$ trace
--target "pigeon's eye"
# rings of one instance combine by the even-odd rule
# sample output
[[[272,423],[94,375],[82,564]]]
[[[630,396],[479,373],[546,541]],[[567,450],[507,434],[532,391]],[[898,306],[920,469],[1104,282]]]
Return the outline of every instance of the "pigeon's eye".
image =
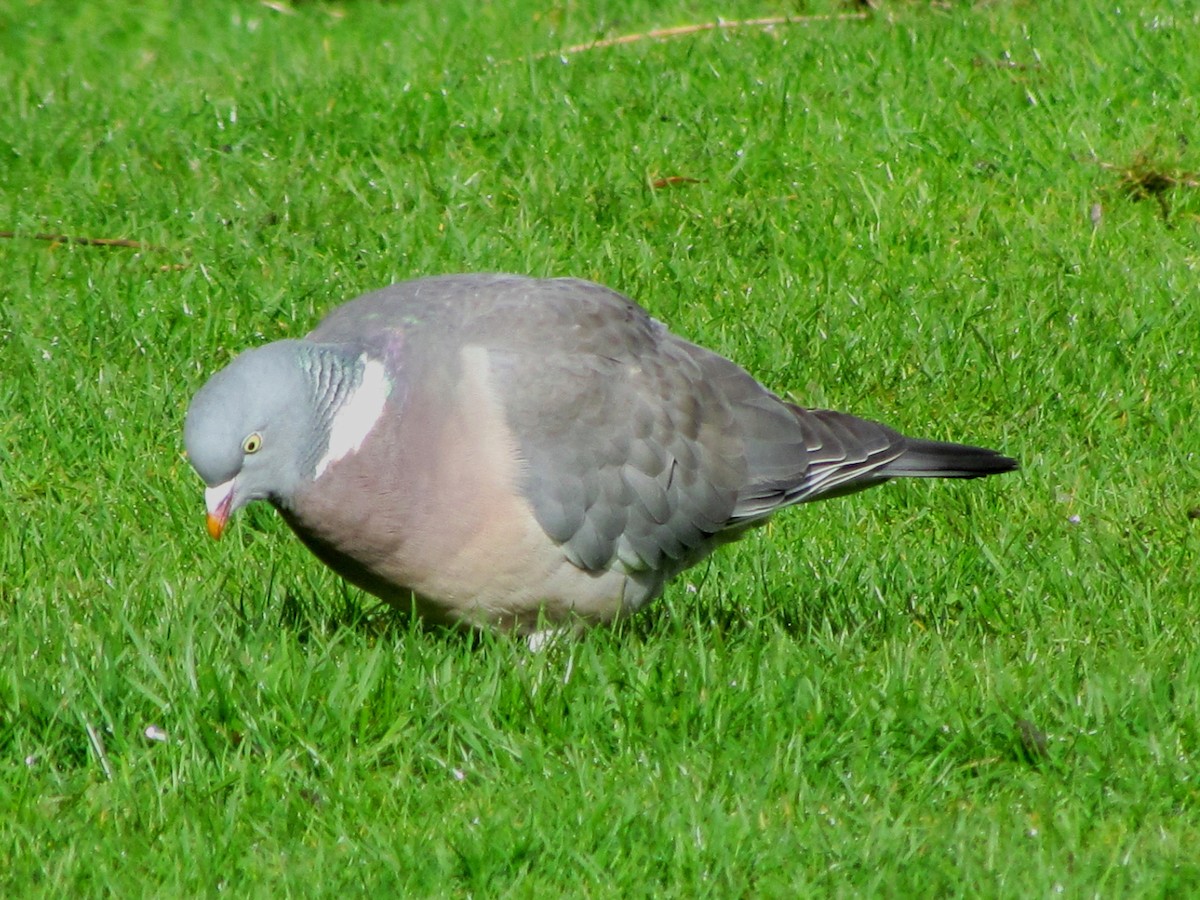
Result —
[[[260,433],[256,432],[252,432],[243,440],[242,449],[245,454],[252,454],[257,452],[262,446],[262,437]]]

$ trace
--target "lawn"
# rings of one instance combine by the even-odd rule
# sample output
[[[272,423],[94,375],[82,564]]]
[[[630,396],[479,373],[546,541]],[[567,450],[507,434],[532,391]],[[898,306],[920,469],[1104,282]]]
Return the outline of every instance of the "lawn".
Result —
[[[1186,897],[1200,891],[1200,414],[1200,18],[1191,2],[775,2],[771,0],[438,2],[10,2],[0,7],[0,555],[0,894],[7,896],[796,896]],[[343,584],[308,555],[269,508],[247,510],[218,544],[204,535],[202,486],[181,455],[182,416],[193,391],[242,348],[308,331],[336,303],[396,280],[430,273],[492,270],[594,278],[631,295],[679,333],[719,351],[802,404],[850,410],[922,436],[980,442],[1021,459],[1021,472],[980,482],[900,483],[793,511],[680,577],[642,618],[533,655],[512,639],[428,632]],[[790,14],[799,19],[770,28],[732,23]],[[655,29],[724,24],[656,39]]]

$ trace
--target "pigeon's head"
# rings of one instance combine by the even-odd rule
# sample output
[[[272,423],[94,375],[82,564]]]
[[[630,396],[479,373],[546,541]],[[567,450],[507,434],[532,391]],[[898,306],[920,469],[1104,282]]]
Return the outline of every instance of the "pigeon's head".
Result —
[[[206,484],[207,529],[215,539],[220,536],[230,515],[252,501],[263,499],[286,503],[301,481],[304,462],[310,456],[313,437],[314,393],[303,363],[304,346],[300,341],[284,340],[242,353],[201,388],[188,409],[184,429],[184,443],[189,461]]]

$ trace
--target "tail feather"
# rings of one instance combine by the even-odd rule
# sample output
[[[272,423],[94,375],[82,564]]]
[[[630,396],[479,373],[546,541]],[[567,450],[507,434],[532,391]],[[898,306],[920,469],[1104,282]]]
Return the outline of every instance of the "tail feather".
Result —
[[[888,477],[926,477],[977,478],[1011,471],[1018,468],[1018,461],[990,449],[970,445],[906,438],[904,450],[895,458],[876,471],[877,475]]]
[[[991,449],[970,445],[910,438],[880,423],[829,410],[810,410],[789,405],[792,415],[791,430],[784,429],[785,437],[795,439],[790,443],[782,440],[746,442],[751,478],[739,494],[729,522],[736,524],[763,519],[784,506],[848,495],[899,477],[946,478],[978,478],[1016,470],[1019,462]]]

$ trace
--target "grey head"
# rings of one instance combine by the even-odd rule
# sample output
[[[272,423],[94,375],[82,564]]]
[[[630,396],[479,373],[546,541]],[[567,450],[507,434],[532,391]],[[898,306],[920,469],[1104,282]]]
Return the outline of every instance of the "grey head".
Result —
[[[285,505],[304,480],[312,477],[313,458],[327,426],[322,429],[314,369],[319,370],[320,347],[300,341],[284,340],[246,351],[208,381],[194,397],[185,419],[184,442],[189,461],[206,485],[207,526],[211,536],[219,538],[230,515],[255,499]]]

